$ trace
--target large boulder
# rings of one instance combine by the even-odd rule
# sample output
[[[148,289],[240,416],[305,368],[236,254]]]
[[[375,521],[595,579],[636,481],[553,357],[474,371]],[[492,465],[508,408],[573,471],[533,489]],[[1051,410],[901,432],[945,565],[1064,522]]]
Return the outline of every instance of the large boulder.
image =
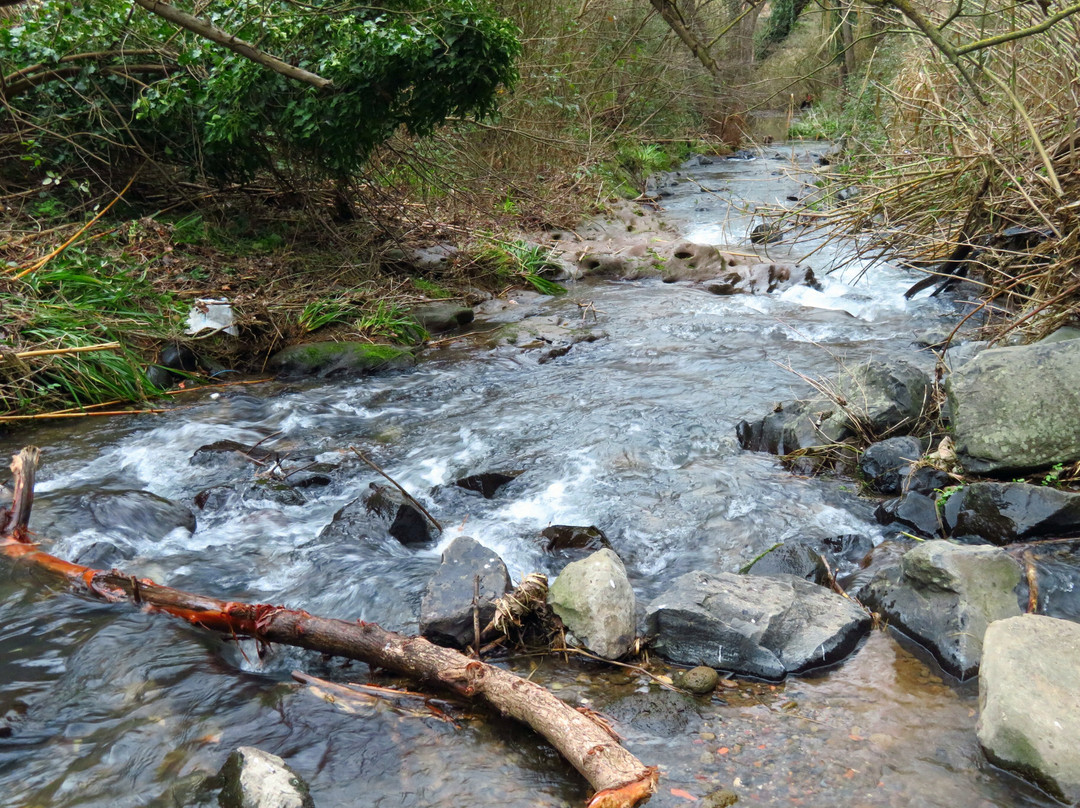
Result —
[[[635,638],[636,618],[636,600],[622,561],[612,550],[605,548],[579,561],[570,563],[561,571],[549,590],[548,603],[567,628],[588,650],[607,659],[617,659],[628,652]]]
[[[984,661],[979,682],[980,714],[977,727],[978,740],[990,761],[1039,785],[1056,798],[1072,805],[1080,801],[1080,624],[1037,615],[1022,615],[992,623],[986,632]]]
[[[984,546],[962,546],[939,540],[926,542],[907,552],[896,565],[882,569],[861,596],[864,603],[879,612],[889,623],[928,647],[948,672],[962,679],[977,674],[983,653],[983,635],[991,622],[1020,614],[1016,590],[1021,580],[1021,568],[1018,562],[999,548]]]
[[[440,566],[429,582],[422,599],[419,624],[421,634],[440,644],[466,647],[475,637],[473,606],[477,576],[479,576],[479,618],[481,630],[495,615],[494,601],[511,589],[511,581],[505,565],[499,556],[470,537],[462,536],[455,539],[443,553]]]
[[[1064,492],[1050,487],[1023,483],[1004,483],[982,482],[968,485],[951,495],[945,505],[943,515],[946,525],[953,535],[959,537],[977,537],[994,544],[1005,545],[1019,541],[1042,537],[1065,537],[1080,536],[1080,494]]]
[[[319,342],[288,347],[274,354],[267,363],[268,368],[287,378],[310,376],[324,377],[344,375],[361,375],[410,367],[415,364],[415,356],[409,351],[399,347],[357,342]]]
[[[736,427],[737,436],[744,449],[784,454],[798,450],[840,443],[856,435],[883,433],[915,426],[931,393],[929,376],[917,367],[901,360],[864,363],[845,369],[830,386],[830,396],[817,395],[807,400],[781,405],[760,421],[753,423],[743,421]]]
[[[647,633],[656,640],[654,646],[663,657],[688,665],[702,664],[739,674],[774,680],[838,662],[849,654],[870,629],[871,621],[867,614],[845,598],[792,575],[760,576],[691,572],[676,579],[669,590],[653,600],[647,607]]]
[[[947,381],[946,389],[955,432],[958,458],[968,472],[996,475],[1027,471],[1080,459],[1080,339],[986,350],[952,372]]]
[[[238,747],[228,758],[218,776],[222,785],[218,801],[223,808],[314,808],[307,784],[289,768],[282,758],[254,747]]]

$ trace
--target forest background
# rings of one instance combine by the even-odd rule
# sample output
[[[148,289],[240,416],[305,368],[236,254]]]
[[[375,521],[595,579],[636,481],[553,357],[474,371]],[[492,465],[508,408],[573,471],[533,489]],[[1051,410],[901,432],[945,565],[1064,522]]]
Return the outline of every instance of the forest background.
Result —
[[[643,195],[649,174],[674,168],[692,152],[720,154],[792,136],[837,140],[843,155],[819,173],[805,205],[775,214],[833,232],[859,232],[873,255],[901,256],[914,266],[946,272],[950,257],[978,245],[981,258],[970,278],[995,338],[1031,339],[1075,321],[1080,284],[1078,132],[1080,103],[1080,4],[999,0],[946,3],[874,0],[618,0],[541,3],[403,0],[378,9],[330,0],[169,4],[151,0],[106,0],[93,4],[34,0],[0,5],[0,421],[141,401],[164,392],[146,374],[167,346],[195,347],[202,360],[193,378],[224,368],[257,373],[274,349],[311,339],[423,342],[408,309],[427,299],[461,300],[521,283],[558,293],[543,277],[545,253],[529,235],[574,224],[618,200]],[[194,300],[228,299],[241,337],[185,335],[184,328]],[[413,260],[415,248],[450,244],[453,258],[432,268]],[[1016,228],[1028,237],[990,244]]]

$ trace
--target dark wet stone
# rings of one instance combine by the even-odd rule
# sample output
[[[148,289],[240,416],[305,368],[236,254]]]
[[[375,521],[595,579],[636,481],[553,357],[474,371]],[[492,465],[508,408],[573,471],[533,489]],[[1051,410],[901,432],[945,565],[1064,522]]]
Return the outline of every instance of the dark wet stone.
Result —
[[[361,375],[407,368],[415,365],[415,357],[409,350],[393,346],[354,342],[322,342],[293,346],[282,350],[271,357],[267,364],[268,368],[287,378],[310,376],[324,377],[351,375]]]
[[[193,372],[199,369],[199,359],[193,350],[185,345],[173,343],[165,346],[161,351],[158,358],[158,363],[168,369],[189,372]]]
[[[983,482],[967,485],[950,496],[943,511],[946,524],[953,534],[978,536],[992,544],[1005,545],[1015,542],[1043,537],[1067,538],[1080,535],[1080,495],[1058,490],[1051,487],[1024,483],[1003,483]]]
[[[1036,572],[1036,581],[1038,592],[1037,613],[1080,623],[1080,539],[1075,542],[1050,544],[1034,547],[1024,556],[1031,560]]]
[[[940,528],[936,504],[934,500],[923,494],[910,492],[900,497],[881,503],[875,512],[875,518],[883,525],[899,525],[915,532],[924,537],[932,537],[938,535]]]
[[[223,510],[239,498],[239,493],[231,486],[222,485],[203,490],[194,497],[194,503],[198,509],[213,512]]]
[[[331,484],[333,480],[332,475],[339,467],[326,463],[316,463],[308,465],[302,465],[292,471],[289,466],[284,469],[283,480],[295,488],[307,488],[324,487]]]
[[[173,530],[178,529],[194,532],[196,525],[195,516],[187,506],[144,491],[108,491],[88,495],[87,505],[95,523],[103,529],[132,537],[154,541],[163,538]]]
[[[904,489],[908,491],[928,495],[950,486],[953,482],[953,478],[946,472],[931,466],[919,466],[912,468],[904,484]]]
[[[704,695],[714,692],[719,682],[720,676],[716,670],[707,666],[698,666],[678,675],[675,679],[676,686],[698,695]]]
[[[983,635],[991,622],[1020,614],[1016,589],[1022,578],[1020,564],[1001,549],[987,546],[967,547],[940,540],[926,542],[907,552],[897,565],[882,569],[860,597],[866,605],[882,614],[890,624],[929,648],[946,671],[962,679],[976,674],[981,660]]]
[[[363,496],[364,504],[368,512],[374,514],[389,522],[387,532],[403,544],[411,544],[426,543],[436,538],[437,530],[420,510],[397,490],[388,486],[371,483],[369,492]]]
[[[692,572],[675,579],[670,588],[647,605],[647,633],[655,639],[654,647],[663,657],[685,664],[705,664],[739,674],[774,680],[838,662],[852,652],[870,628],[870,617],[848,600],[828,590],[791,575],[757,576]]]
[[[868,484],[875,491],[885,494],[897,494],[901,492],[911,464],[919,460],[922,454],[922,447],[920,441],[914,437],[904,436],[889,439],[875,443],[866,448],[859,461],[859,468]]]
[[[610,549],[611,545],[603,531],[594,526],[579,526],[553,525],[541,530],[541,536],[547,540],[545,547],[546,551],[551,553],[575,550],[594,552],[605,548]]]
[[[885,540],[872,549],[861,561],[857,570],[838,576],[837,581],[841,588],[851,596],[861,601],[867,588],[881,571],[898,565],[903,555],[915,545],[914,541],[901,538]]]
[[[486,499],[492,499],[499,488],[515,479],[523,473],[522,471],[511,471],[509,472],[487,472],[465,477],[457,480],[455,484],[464,489],[480,493]]]
[[[820,585],[828,581],[828,571],[824,560],[818,551],[804,542],[793,540],[777,545],[750,564],[744,571],[750,575],[759,575],[791,574]]]
[[[859,564],[875,548],[872,539],[864,534],[842,534],[842,535],[816,539],[803,539],[804,542],[815,548],[824,555],[834,569]]]
[[[440,567],[429,581],[422,600],[420,615],[420,633],[434,642],[463,648],[474,641],[473,603],[476,577],[480,576],[479,591],[479,620],[481,631],[495,614],[494,601],[511,590],[511,582],[505,565],[497,554],[467,536],[461,536],[454,540],[442,555]]]

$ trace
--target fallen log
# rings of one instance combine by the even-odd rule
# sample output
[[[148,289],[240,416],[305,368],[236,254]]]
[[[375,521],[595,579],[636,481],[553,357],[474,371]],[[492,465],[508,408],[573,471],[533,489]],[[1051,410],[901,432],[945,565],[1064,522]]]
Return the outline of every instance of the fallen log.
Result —
[[[403,674],[429,685],[440,687],[465,697],[482,699],[502,713],[525,724],[547,739],[584,777],[596,792],[587,808],[628,808],[645,803],[655,791],[658,775],[656,767],[647,767],[620,745],[607,727],[570,706],[542,687],[502,669],[416,637],[407,637],[385,630],[375,624],[320,617],[302,611],[269,605],[228,601],[186,592],[117,571],[98,570],[69,562],[38,550],[28,531],[39,450],[29,446],[15,455],[11,464],[14,487],[11,507],[0,510],[0,554],[49,574],[74,591],[111,602],[129,602],[149,612],[164,613],[231,637],[249,637],[265,643],[280,643],[356,660]]]

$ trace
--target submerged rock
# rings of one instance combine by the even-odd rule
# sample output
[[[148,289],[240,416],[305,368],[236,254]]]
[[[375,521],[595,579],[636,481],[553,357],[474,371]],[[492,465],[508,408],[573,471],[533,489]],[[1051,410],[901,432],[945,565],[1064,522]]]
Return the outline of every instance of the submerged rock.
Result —
[[[475,636],[473,603],[477,576],[479,576],[479,620],[481,631],[493,617],[495,612],[494,601],[511,589],[511,581],[505,565],[499,556],[470,537],[462,536],[455,539],[443,553],[440,566],[428,583],[421,602],[420,619],[420,633],[436,643],[464,647],[473,642]]]
[[[635,637],[636,619],[636,600],[622,561],[611,549],[603,549],[579,561],[570,563],[561,571],[549,590],[548,603],[567,628],[588,650],[607,659],[618,659],[629,651]]]
[[[415,364],[415,357],[409,350],[394,346],[355,342],[318,342],[288,347],[273,355],[267,363],[268,368],[287,378],[309,376],[326,377],[344,375],[359,375],[408,368]]]
[[[402,544],[409,545],[429,542],[436,538],[438,531],[424,515],[395,489],[371,482],[368,492],[342,507],[320,534],[320,540],[345,539],[352,541],[372,539],[377,542],[392,537]]]
[[[830,591],[788,574],[768,577],[694,572],[678,577],[668,591],[653,600],[647,607],[647,632],[656,640],[654,648],[664,657],[685,664],[706,664],[739,674],[775,680],[840,661],[850,653],[870,629],[870,617],[850,601]]]
[[[676,676],[674,681],[677,686],[697,695],[704,695],[713,692],[718,685],[720,677],[716,670],[707,666],[697,666]]]
[[[986,546],[969,547],[938,540],[926,542],[907,552],[898,564],[881,570],[861,596],[864,603],[879,612],[889,623],[929,648],[945,670],[962,680],[978,673],[983,651],[983,635],[991,622],[1020,614],[1016,591],[1021,579],[1021,567],[1017,561],[1000,549]]]
[[[238,747],[229,757],[218,776],[223,783],[219,797],[221,808],[314,808],[308,785],[279,757],[254,747]]]
[[[191,534],[196,528],[196,517],[187,506],[144,491],[132,490],[128,491],[105,491],[87,496],[87,506],[94,522],[105,531],[120,533],[125,536],[153,541],[160,540],[174,530],[181,529]]]
[[[1039,785],[1057,799],[1072,804],[1080,802],[1080,669],[1080,624],[1036,615],[1021,615],[991,623],[985,634],[985,655],[979,681],[979,716],[977,732],[980,745],[991,762]]]
[[[950,496],[943,510],[943,518],[954,536],[973,536],[997,545],[1006,545],[1013,542],[1043,537],[1065,537],[1080,536],[1080,494],[1070,493],[1045,486],[1014,482],[1008,483],[981,482],[967,485]]]
[[[1080,339],[985,350],[949,375],[946,387],[955,433],[958,458],[968,472],[994,475],[1033,470],[1080,459]]]

